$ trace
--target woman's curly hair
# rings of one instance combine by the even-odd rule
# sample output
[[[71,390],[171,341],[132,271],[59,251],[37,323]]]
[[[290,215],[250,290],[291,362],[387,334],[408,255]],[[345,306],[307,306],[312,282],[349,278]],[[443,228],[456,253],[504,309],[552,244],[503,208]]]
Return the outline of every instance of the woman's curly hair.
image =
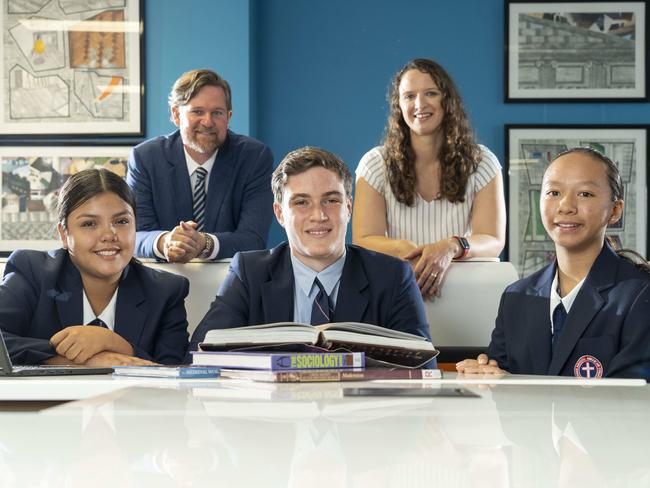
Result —
[[[388,96],[390,112],[383,142],[387,171],[387,176],[393,193],[399,202],[411,206],[415,205],[416,190],[415,155],[411,145],[410,130],[403,118],[399,103],[399,87],[402,77],[406,72],[414,69],[429,74],[442,94],[441,102],[444,113],[442,124],[442,143],[439,156],[441,164],[440,196],[454,203],[464,201],[469,176],[476,171],[481,157],[481,151],[476,143],[457,88],[447,72],[437,63],[428,59],[414,59],[407,63],[393,78]]]

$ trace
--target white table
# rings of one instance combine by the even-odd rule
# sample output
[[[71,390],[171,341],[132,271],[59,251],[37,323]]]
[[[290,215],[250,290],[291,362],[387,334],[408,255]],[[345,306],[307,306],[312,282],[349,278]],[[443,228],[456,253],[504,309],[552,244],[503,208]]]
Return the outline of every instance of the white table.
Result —
[[[494,385],[469,386],[482,398],[342,398],[342,388],[361,385],[350,383],[275,385],[222,380],[195,382],[96,379],[0,380],[0,399],[58,399],[83,398],[40,412],[0,412],[0,487],[46,486],[51,487],[87,486],[100,487],[242,486],[451,487],[648,486],[650,475],[647,446],[650,435],[650,387],[512,384],[513,376]],[[463,380],[449,374],[443,382],[391,382],[393,386],[441,387],[475,380]]]

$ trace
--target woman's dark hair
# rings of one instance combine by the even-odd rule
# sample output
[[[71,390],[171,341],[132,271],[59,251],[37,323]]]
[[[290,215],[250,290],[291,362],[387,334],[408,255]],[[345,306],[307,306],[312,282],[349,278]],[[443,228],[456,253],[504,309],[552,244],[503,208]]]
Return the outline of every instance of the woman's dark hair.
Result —
[[[623,201],[624,188],[618,165],[618,164],[599,151],[591,147],[573,147],[558,154],[553,160],[553,162],[559,158],[571,154],[583,154],[590,157],[595,160],[600,162],[605,166],[606,174],[611,193],[612,202]],[[644,257],[634,250],[625,248],[621,248],[613,238],[606,236],[606,241],[618,256],[630,262],[639,269],[650,274],[650,265]]]
[[[67,218],[74,210],[90,199],[105,192],[110,192],[115,194],[130,206],[135,214],[136,205],[133,193],[126,183],[121,177],[110,171],[105,169],[89,169],[78,172],[69,177],[60,190],[58,200],[58,222],[62,225],[64,229],[67,229]]]
[[[390,114],[388,120],[383,143],[389,183],[394,196],[400,203],[410,206],[415,205],[416,193],[415,154],[411,146],[410,130],[403,117],[399,103],[399,87],[403,76],[410,70],[416,70],[430,75],[440,91],[442,96],[441,102],[444,113],[442,124],[442,141],[439,157],[441,165],[440,178],[440,196],[452,202],[464,202],[466,189],[469,176],[476,171],[481,157],[481,151],[474,141],[473,135],[459,92],[450,76],[438,63],[428,59],[414,59],[409,62],[393,77],[388,96]]]

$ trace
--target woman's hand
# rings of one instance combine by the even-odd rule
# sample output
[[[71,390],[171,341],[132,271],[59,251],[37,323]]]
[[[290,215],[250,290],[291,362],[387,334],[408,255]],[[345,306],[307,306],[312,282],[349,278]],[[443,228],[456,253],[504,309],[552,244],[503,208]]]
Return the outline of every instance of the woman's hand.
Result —
[[[103,351],[93,356],[84,363],[85,365],[95,367],[107,367],[127,365],[134,365],[138,366],[143,365],[158,365],[156,363],[140,358],[109,351]]]
[[[416,249],[405,255],[404,259],[411,261],[418,285],[424,299],[429,299],[435,296],[440,296],[440,292],[445,273],[458,251],[458,244],[454,238],[441,240],[437,242],[420,246]]]
[[[456,364],[456,368],[459,373],[470,374],[484,374],[503,375],[508,373],[506,371],[499,368],[496,360],[487,358],[489,357],[485,354],[480,354],[477,359],[466,359]]]
[[[116,333],[106,328],[96,326],[80,325],[78,326],[69,326],[53,335],[50,341],[58,354],[77,364],[85,364],[90,358],[103,351],[112,351],[127,355],[133,353],[132,348],[128,342]]]

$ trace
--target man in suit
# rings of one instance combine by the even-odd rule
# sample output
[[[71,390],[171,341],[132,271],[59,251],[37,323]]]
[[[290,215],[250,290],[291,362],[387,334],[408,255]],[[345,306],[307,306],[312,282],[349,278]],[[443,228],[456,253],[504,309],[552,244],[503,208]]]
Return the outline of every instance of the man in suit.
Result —
[[[137,228],[136,255],[142,257],[155,257],[172,262],[187,262],[194,258],[217,259],[231,257],[238,251],[265,248],[271,220],[271,202],[270,179],[273,163],[271,152],[265,145],[251,138],[236,134],[227,128],[232,115],[231,92],[229,84],[215,72],[203,69],[186,72],[176,81],[169,96],[172,121],[179,129],[168,135],[148,140],[134,148],[129,158],[127,181],[135,193],[137,202]]]
[[[364,322],[416,334],[430,339],[422,298],[408,262],[345,243],[346,232],[352,209],[352,177],[347,167],[338,157],[322,149],[307,147],[290,152],[273,173],[272,182],[274,198],[273,210],[278,221],[285,229],[289,241],[269,250],[238,253],[231,264],[228,274],[208,312],[192,336],[190,350],[195,350],[209,330],[283,321],[317,324],[336,321]]]

